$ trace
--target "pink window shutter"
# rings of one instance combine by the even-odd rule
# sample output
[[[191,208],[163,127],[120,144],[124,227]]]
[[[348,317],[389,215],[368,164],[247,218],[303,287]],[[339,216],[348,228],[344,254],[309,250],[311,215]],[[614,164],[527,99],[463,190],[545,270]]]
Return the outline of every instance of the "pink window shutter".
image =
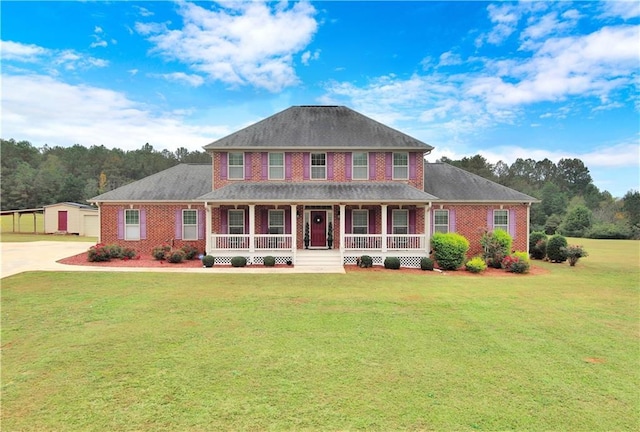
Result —
[[[385,177],[387,180],[391,180],[393,175],[393,156],[391,152],[387,152],[385,156]]]
[[[350,209],[346,209],[345,212],[345,227],[346,233],[352,234],[352,210]]]
[[[140,239],[143,240],[147,238],[147,229],[146,210],[142,208],[139,212],[140,220]]]
[[[417,154],[415,153],[410,153],[409,158],[409,178],[413,181],[416,177],[416,160]]]
[[[117,238],[120,239],[124,239],[124,209],[120,209],[118,210],[117,219]]]
[[[268,179],[268,157],[269,157],[267,152],[262,152],[261,156],[262,178],[264,180]]]
[[[334,154],[334,152],[327,153],[327,180],[333,180],[334,178]]]
[[[345,176],[346,180],[351,180],[352,178],[352,153],[348,152],[345,155]]]
[[[204,239],[205,237],[206,221],[206,214],[205,210],[199,208],[198,213],[198,239]]]
[[[494,223],[493,214],[493,209],[489,209],[487,212],[487,229],[488,231],[492,231],[493,229],[493,221]]]
[[[516,223],[515,212],[512,208],[509,211],[509,233],[513,239],[515,239],[516,231]]]
[[[174,235],[175,239],[181,239],[182,237],[182,209],[177,209],[175,213],[175,231]]]
[[[269,211],[265,208],[266,209],[262,209],[261,214],[262,221],[261,226],[262,230],[261,233],[264,234],[269,234],[269,226],[268,215]]]
[[[408,213],[409,219],[409,234],[415,234],[416,232],[416,210],[414,209],[410,209]]]
[[[368,228],[369,234],[371,234],[375,233],[376,212],[374,209],[370,209],[369,212],[369,224]]]
[[[252,178],[252,153],[245,153],[244,156],[244,160],[245,168],[244,166],[245,176],[245,180],[251,180]]]
[[[388,208],[387,206],[387,233],[389,234],[393,234],[393,210],[390,205]]]
[[[287,210],[286,208],[284,214],[285,220],[285,234],[291,234],[291,209],[289,208]]]
[[[369,153],[369,168],[368,166],[369,172],[369,179],[371,180],[375,180],[376,178],[376,153],[371,152],[373,153]]]
[[[292,154],[290,153],[285,153],[285,179],[287,180],[291,180],[292,178]]]
[[[450,231],[452,232],[456,232],[456,213],[455,209],[450,209],[449,212],[449,223]]]
[[[223,152],[220,156],[220,177],[223,181],[227,179],[227,153]]]
[[[310,166],[310,154],[308,153],[304,153],[303,156],[303,176],[304,180],[309,180]]]
[[[221,207],[219,210],[220,213],[221,231],[222,234],[227,234],[228,232],[228,222],[227,224],[228,216],[227,209]]]

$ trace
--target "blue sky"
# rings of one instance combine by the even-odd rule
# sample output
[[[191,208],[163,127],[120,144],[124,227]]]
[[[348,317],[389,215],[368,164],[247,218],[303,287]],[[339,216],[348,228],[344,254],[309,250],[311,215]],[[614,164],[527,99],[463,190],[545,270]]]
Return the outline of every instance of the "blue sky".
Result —
[[[102,145],[130,150],[149,143],[159,150],[196,149],[292,105],[343,104],[435,146],[429,161],[444,156],[456,159],[481,153],[490,161],[512,163],[517,157],[540,159],[582,158],[599,188],[620,197],[629,189],[639,189],[640,140],[640,3],[636,1],[584,2],[349,2],[335,1],[272,3],[252,2],[54,2],[5,1],[1,3],[2,106],[1,137],[29,141],[36,146]]]

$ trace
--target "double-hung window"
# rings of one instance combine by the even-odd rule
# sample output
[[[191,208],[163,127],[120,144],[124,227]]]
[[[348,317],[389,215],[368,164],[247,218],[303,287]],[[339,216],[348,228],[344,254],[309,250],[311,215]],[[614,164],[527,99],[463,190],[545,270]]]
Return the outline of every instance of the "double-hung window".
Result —
[[[135,209],[126,209],[124,213],[125,223],[125,240],[140,240],[140,214],[139,210]]]
[[[244,234],[244,210],[228,210],[228,228],[229,234]]]
[[[352,210],[352,234],[368,234],[368,210]]]
[[[494,210],[493,217],[493,230],[499,229],[509,233],[509,210]]]
[[[311,153],[311,179],[323,180],[326,179],[326,173],[327,169],[326,162],[326,153]]]
[[[364,152],[353,152],[352,155],[352,180],[367,180],[369,175],[368,172],[368,153]]]
[[[197,210],[185,209],[182,212],[182,240],[198,240],[198,229]]]
[[[400,153],[393,153],[393,179],[404,180],[408,179],[409,175],[409,155],[405,151]]]
[[[392,215],[392,224],[393,234],[408,234],[408,210],[393,210]]]
[[[440,209],[441,210],[434,210],[434,232],[447,233],[449,230],[449,211]]]
[[[268,157],[269,159],[269,169],[268,174],[270,180],[283,180],[285,175],[285,168],[284,166],[285,162],[285,158],[284,153],[269,153]]]
[[[244,180],[244,153],[238,152],[229,152],[228,155],[228,180]]]
[[[268,216],[269,234],[284,234],[285,229],[285,225],[284,220],[285,214],[284,210],[269,210]]]

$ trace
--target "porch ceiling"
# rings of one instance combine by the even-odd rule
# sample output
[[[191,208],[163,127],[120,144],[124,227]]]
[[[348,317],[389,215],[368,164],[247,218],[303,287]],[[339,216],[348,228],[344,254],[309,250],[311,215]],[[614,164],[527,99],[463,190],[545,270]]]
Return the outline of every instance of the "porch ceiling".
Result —
[[[405,184],[388,182],[280,182],[238,182],[198,197],[198,200],[244,203],[249,202],[281,202],[291,203],[314,202],[348,202],[361,203],[365,202],[382,203],[395,203],[400,202],[425,203],[438,199],[436,197]]]

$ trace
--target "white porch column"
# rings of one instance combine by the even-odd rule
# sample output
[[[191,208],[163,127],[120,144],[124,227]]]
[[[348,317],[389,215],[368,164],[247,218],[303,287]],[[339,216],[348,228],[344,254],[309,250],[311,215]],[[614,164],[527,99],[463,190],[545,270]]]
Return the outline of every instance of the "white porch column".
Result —
[[[346,217],[346,204],[339,204],[339,214],[340,218],[339,223],[339,229],[340,237],[339,235],[340,243],[340,249],[341,255],[344,259],[345,241],[345,233],[346,225],[345,221]]]
[[[424,222],[425,244],[425,249],[428,253],[430,249],[430,240],[431,234],[430,230],[431,224],[430,225],[431,217],[431,203],[427,203],[424,208]]]
[[[292,261],[294,265],[296,261],[297,243],[297,204],[290,204],[291,209],[290,213],[291,223],[291,239],[292,243],[291,245],[292,257]]]
[[[253,254],[255,251],[255,204],[249,204],[249,253],[253,261]]]
[[[205,202],[205,212],[206,216],[205,225],[205,232],[206,240],[205,249],[206,253],[210,254],[213,246],[211,241],[212,233],[212,206]]]
[[[381,220],[382,227],[381,225],[382,237],[382,252],[385,253],[387,252],[387,205],[382,203],[381,208],[381,215],[382,221]]]

